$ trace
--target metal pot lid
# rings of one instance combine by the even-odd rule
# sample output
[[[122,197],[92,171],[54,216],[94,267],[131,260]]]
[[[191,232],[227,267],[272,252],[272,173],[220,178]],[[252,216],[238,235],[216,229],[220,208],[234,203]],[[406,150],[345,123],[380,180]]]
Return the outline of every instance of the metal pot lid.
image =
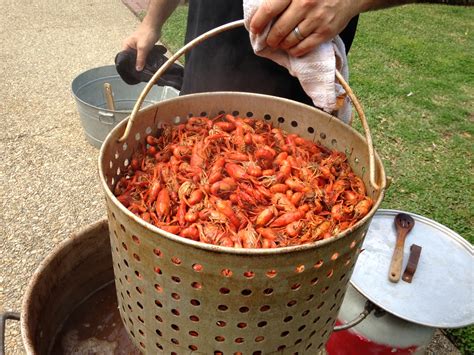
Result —
[[[366,236],[351,279],[352,285],[369,300],[390,313],[409,322],[436,328],[454,328],[466,326],[474,323],[474,253],[472,245],[455,232],[432,220],[415,214],[396,210],[379,209],[373,218]],[[412,216],[415,221],[414,227],[405,239],[402,275],[407,263],[411,245],[416,244],[422,247],[417,268],[411,283],[401,280],[397,283],[390,282],[388,278],[389,267],[395,245],[396,237],[394,218],[399,213],[406,213]]]

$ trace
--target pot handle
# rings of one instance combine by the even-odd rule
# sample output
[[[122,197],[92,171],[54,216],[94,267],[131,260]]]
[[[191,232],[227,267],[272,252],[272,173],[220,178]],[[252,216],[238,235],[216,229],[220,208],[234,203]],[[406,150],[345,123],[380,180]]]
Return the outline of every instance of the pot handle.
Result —
[[[145,98],[153,86],[164,73],[173,63],[190,49],[207,39],[225,31],[243,26],[245,20],[238,20],[215,28],[202,34],[186,44],[167,60],[151,78],[141,93],[132,111],[123,135],[117,141],[124,142],[128,137],[139,110]],[[365,114],[359,101],[341,74],[336,69],[336,76],[340,83],[343,87],[351,100],[362,124],[364,130],[368,148],[369,160],[369,181],[373,188],[378,191],[385,187],[385,181],[380,184],[376,182],[375,173],[375,155],[373,145],[372,138]]]
[[[7,318],[8,319],[20,321],[20,314],[17,312],[10,312],[6,311],[8,312],[0,313],[0,355],[4,355],[5,353],[5,333],[6,327],[5,327]]]
[[[364,309],[357,317],[352,320],[338,326],[334,326],[333,328],[333,332],[341,331],[349,329],[353,327],[361,322],[373,311],[378,307],[368,299],[365,304]]]

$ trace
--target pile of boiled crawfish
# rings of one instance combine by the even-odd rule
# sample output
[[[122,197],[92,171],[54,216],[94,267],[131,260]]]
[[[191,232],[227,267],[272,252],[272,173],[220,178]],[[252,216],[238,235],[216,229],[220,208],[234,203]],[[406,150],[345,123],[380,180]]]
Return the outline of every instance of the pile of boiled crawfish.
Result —
[[[134,154],[124,174],[116,184],[114,192],[119,201],[132,212],[146,221],[168,232],[203,243],[239,248],[272,248],[299,245],[329,238],[352,226],[369,212],[374,201],[367,196],[363,181],[353,173],[344,153],[333,151],[297,135],[288,133],[263,120],[235,117],[229,114],[222,114],[212,119],[205,117],[191,117],[186,123],[162,128],[157,136],[147,135],[145,144]]]

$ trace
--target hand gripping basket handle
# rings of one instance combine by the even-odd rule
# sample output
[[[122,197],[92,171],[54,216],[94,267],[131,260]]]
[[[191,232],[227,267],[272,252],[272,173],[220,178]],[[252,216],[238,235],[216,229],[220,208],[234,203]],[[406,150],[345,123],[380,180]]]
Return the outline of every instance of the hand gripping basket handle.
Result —
[[[238,20],[215,28],[195,38],[180,49],[164,63],[149,81],[141,93],[132,111],[123,136],[119,138],[119,142],[123,142],[127,139],[137,114],[145,98],[153,86],[163,74],[173,63],[190,49],[194,47],[198,44],[211,37],[225,31],[243,26],[244,24],[244,20]],[[357,98],[341,74],[336,69],[336,76],[340,83],[343,87],[351,100],[360,119],[364,130],[368,148],[369,160],[369,179],[372,186],[377,191],[381,189],[381,185],[376,182],[375,175],[375,157],[372,139],[369,127],[361,105]]]

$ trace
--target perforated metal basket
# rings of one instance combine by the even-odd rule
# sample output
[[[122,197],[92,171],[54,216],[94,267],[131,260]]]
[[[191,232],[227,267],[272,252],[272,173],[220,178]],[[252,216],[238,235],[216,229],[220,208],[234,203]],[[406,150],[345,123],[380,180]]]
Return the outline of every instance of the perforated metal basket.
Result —
[[[259,94],[229,92],[217,92],[188,95],[167,100],[141,110],[139,99],[130,119],[119,124],[107,137],[101,149],[99,160],[100,177],[105,191],[117,292],[120,310],[125,326],[137,347],[146,353],[185,354],[189,353],[220,354],[316,353],[323,347],[331,332],[363,240],[371,219],[382,200],[385,184],[385,175],[382,163],[362,135],[337,119],[317,109],[288,100]],[[163,123],[176,124],[186,121],[189,116],[214,116],[221,112],[236,114],[246,117],[263,118],[285,130],[319,142],[329,148],[346,152],[353,169],[364,181],[375,203],[369,214],[350,229],[333,238],[306,245],[273,249],[237,249],[204,244],[173,235],[145,222],[123,207],[112,193],[115,184],[146,135],[156,133]],[[170,62],[187,49],[183,48]]]

